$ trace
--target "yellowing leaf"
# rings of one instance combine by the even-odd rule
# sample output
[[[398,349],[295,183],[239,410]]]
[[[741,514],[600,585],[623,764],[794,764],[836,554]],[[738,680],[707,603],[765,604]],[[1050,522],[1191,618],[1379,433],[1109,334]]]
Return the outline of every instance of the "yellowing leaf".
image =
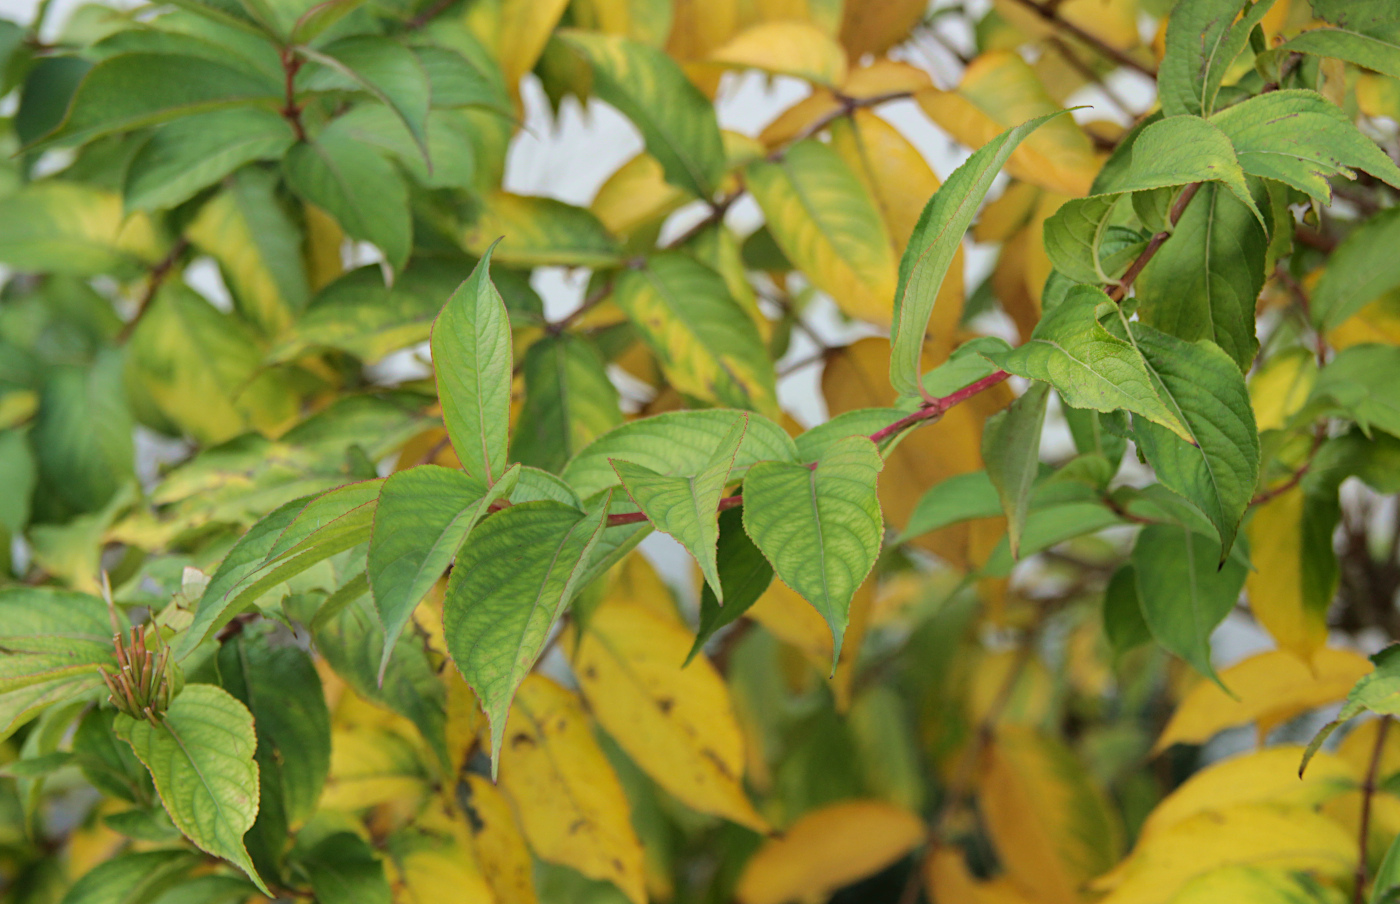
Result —
[[[1370,767],[1370,762],[1375,750],[1376,734],[1382,724],[1380,719],[1370,719],[1359,724],[1344,737],[1336,749],[1336,756],[1350,763],[1359,774],[1364,774]],[[1392,724],[1388,730],[1376,772],[1377,779],[1382,781],[1400,771],[1400,732]]]
[[[1347,875],[1355,868],[1357,842],[1338,823],[1307,808],[1249,804],[1195,815],[1158,834],[1137,849],[1123,867],[1093,886],[1098,889],[1111,885],[1112,891],[1097,904],[1167,904],[1192,878],[1225,867],[1246,865],[1281,870],[1312,871],[1331,878]]]
[[[846,97],[861,99],[902,91],[914,91],[931,86],[931,81],[927,73],[909,64],[881,58],[868,66],[852,70],[839,92]],[[775,148],[789,143],[819,120],[828,118],[841,109],[841,101],[829,90],[817,86],[810,95],[786,110],[771,122],[760,135],[760,141],[768,147]]]
[[[1400,291],[1392,291],[1368,303],[1354,315],[1328,333],[1328,343],[1338,350],[1364,343],[1400,344]]]
[[[1203,679],[1197,682],[1183,699],[1154,747],[1159,752],[1174,743],[1202,743],[1226,728],[1257,722],[1263,735],[1270,727],[1309,709],[1343,699],[1360,678],[1371,671],[1372,665],[1366,658],[1354,652],[1326,647],[1315,653],[1311,669],[1291,653],[1277,650],[1256,655],[1219,672],[1220,679],[1239,699],[1233,699],[1213,682]]]
[[[396,733],[378,727],[363,727],[354,729],[335,729],[332,734],[331,767],[319,804],[322,809],[357,811],[390,801],[412,802],[421,800],[430,791],[422,764],[411,743]]]
[[[334,218],[315,205],[305,204],[302,209],[306,236],[304,248],[304,262],[310,290],[314,293],[319,291],[344,273],[344,260],[341,254],[346,235]]]
[[[638,551],[627,555],[610,573],[607,599],[612,602],[641,607],[666,620],[679,625],[681,621],[672,592],[646,557]]]
[[[882,325],[890,324],[897,278],[896,260],[887,229],[874,203],[848,165],[831,147],[813,139],[791,146],[779,162],[756,161],[747,168],[747,186],[764,213],[769,230],[790,261],[835,301],[848,316]]]
[[[460,774],[475,750],[477,737],[486,722],[475,695],[456,669],[444,668],[439,676],[446,689],[446,711],[445,734],[447,748],[452,758],[453,774]]]
[[[576,0],[571,9],[576,27],[627,37],[655,46],[663,45],[671,31],[672,21],[671,3],[666,0]]]
[[[1317,376],[1316,359],[1305,350],[1299,349],[1271,357],[1249,380],[1249,390],[1258,430],[1282,429],[1292,415],[1298,411],[1307,400]],[[1352,323],[1355,317],[1347,322]]]
[[[390,881],[394,904],[436,904],[445,900],[464,904],[496,904],[496,898],[478,868],[471,851],[456,832],[444,837],[422,833],[407,832],[392,837],[389,844],[390,856],[385,862]]]
[[[853,115],[833,123],[831,133],[832,145],[857,175],[875,200],[888,227],[895,252],[900,255],[908,243],[924,207],[941,183],[922,155],[897,128],[870,110],[858,110]],[[944,293],[948,293],[953,307],[960,309],[962,288],[962,258],[960,250],[952,263],[938,300],[944,304]],[[949,291],[949,284],[956,285],[955,294]]]
[[[920,91],[917,99],[927,114],[940,126],[969,147],[978,148],[1008,128],[1060,108],[1047,95],[1029,65],[1013,51],[999,51],[982,54],[967,69],[956,91],[946,92],[933,88]],[[1070,117],[1057,117],[1029,136],[1010,157],[1005,170],[1016,178],[1075,198],[1087,194],[1099,167],[1091,140]]]
[[[665,180],[661,165],[649,154],[642,152],[623,165],[609,177],[599,189],[590,208],[608,231],[619,236],[629,236],[644,225],[657,224],[689,199],[686,192]]]
[[[799,650],[807,661],[823,676],[829,674],[833,647],[832,633],[817,610],[776,576],[769,587],[746,614],[778,638]],[[844,712],[849,705],[855,664],[868,622],[872,599],[871,580],[857,590],[851,601],[848,625],[840,657],[830,681],[837,711]]]
[[[1306,662],[1327,643],[1327,610],[1336,587],[1336,566],[1329,560],[1326,574],[1318,574],[1317,560],[1324,554],[1309,547],[1309,514],[1303,489],[1297,485],[1258,507],[1246,528],[1253,567],[1245,580],[1251,611],[1282,648],[1293,653]],[[1330,526],[1325,541],[1330,555]]]
[[[1171,900],[1173,904],[1219,904],[1223,902],[1248,902],[1252,904],[1293,904],[1323,900],[1304,879],[1295,874],[1282,870],[1240,866],[1221,869],[1197,877],[1185,885]]]
[[[509,803],[500,789],[483,776],[472,773],[465,776],[468,793],[463,801],[471,832],[475,854],[482,873],[500,903],[513,902],[532,904],[537,900],[533,880],[533,863]]]
[[[1013,182],[995,199],[987,203],[980,213],[972,232],[973,239],[978,242],[1004,242],[1022,229],[1034,211],[1042,191],[1038,186],[1024,182]]]
[[[1104,42],[1121,50],[1126,50],[1140,43],[1137,17],[1140,9],[1136,0],[1067,0],[1055,7],[1056,17],[1069,22]],[[1075,39],[1068,38],[1065,31],[1016,0],[993,0],[993,7],[1007,22],[1026,35],[1038,39],[1056,37],[1069,42]]]
[[[930,901],[952,904],[1035,904],[1037,899],[1024,892],[1008,876],[985,881],[975,878],[968,869],[963,854],[954,849],[939,848],[928,863],[925,879],[926,895]]]
[[[1006,871],[1019,885],[1036,889],[1037,895],[1048,902],[1079,902],[1081,886],[1116,862],[1122,843],[1121,830],[1101,791],[1091,783],[1088,775],[1069,749],[1025,726],[1004,726],[988,749],[978,784],[981,811]]]
[[[876,3],[848,2],[844,4],[844,14],[840,34],[841,42],[854,60],[869,54],[882,54],[891,47],[905,40],[913,28],[923,18],[928,6],[926,0],[882,0]]]
[[[1175,825],[1201,813],[1220,810],[1247,803],[1266,803],[1306,806],[1314,805],[1340,792],[1360,778],[1361,771],[1340,756],[1324,753],[1315,755],[1302,781],[1297,774],[1304,749],[1300,746],[1286,745],[1248,753],[1215,763],[1195,774],[1160,802],[1144,822],[1139,835],[1138,847]]]
[[[846,55],[829,35],[811,23],[796,21],[772,21],[756,25],[740,33],[711,53],[708,58],[715,63],[734,68],[759,70],[776,75],[787,75],[835,88],[844,82],[847,74]]]
[[[1055,695],[1054,679],[1038,658],[1026,660],[1020,651],[1005,650],[986,653],[977,659],[970,669],[970,682],[968,696],[968,719],[970,724],[981,725],[995,710],[999,710],[998,723],[1040,724],[1048,714]],[[1006,684],[1015,674],[1015,681],[1010,691],[1006,693]]]
[[[515,806],[524,835],[539,858],[571,867],[588,877],[614,883],[636,904],[646,902],[642,849],[632,826],[626,797],[575,696],[548,678],[530,674],[520,686],[509,714],[500,757],[499,786]]]
[[[916,846],[924,836],[924,825],[913,813],[887,803],[865,799],[840,802],[802,815],[781,837],[768,840],[746,864],[736,889],[736,898],[743,904],[785,904],[792,901],[825,901],[833,891],[885,868]]]
[[[533,69],[551,34],[568,4],[567,0],[486,0],[471,5],[466,11],[464,22],[487,46],[495,49],[506,83],[513,95],[517,93],[520,79]]]
[[[476,256],[483,255],[497,238],[501,240],[493,255],[494,262],[525,267],[554,265],[567,266],[605,266],[616,262],[621,254],[615,240],[591,212],[550,198],[517,195],[502,191],[483,198],[473,220],[462,230],[461,245]]]
[[[641,606],[609,599],[592,615],[573,655],[574,671],[595,718],[642,770],[677,799],[698,811],[716,814],[763,833],[769,827],[755,809],[743,790],[744,742],[724,680],[703,655],[681,668],[694,639],[691,631],[674,620],[661,617]]]

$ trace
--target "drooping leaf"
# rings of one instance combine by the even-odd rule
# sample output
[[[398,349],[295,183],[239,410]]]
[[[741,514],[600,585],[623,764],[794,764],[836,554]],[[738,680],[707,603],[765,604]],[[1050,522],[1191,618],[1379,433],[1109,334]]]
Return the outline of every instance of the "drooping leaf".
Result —
[[[723,590],[718,571],[716,550],[719,537],[718,506],[747,426],[747,416],[739,415],[713,451],[703,470],[694,475],[675,477],[660,474],[642,465],[620,460],[611,463],[628,494],[657,529],[671,535],[694,556],[704,578],[719,602],[723,603]]]
[[[537,904],[533,876],[533,862],[510,802],[499,786],[480,774],[467,773],[458,788],[458,801],[468,817],[477,861],[486,880],[501,901],[518,901],[524,904]]]
[[[1210,659],[1210,635],[1237,602],[1247,573],[1247,568],[1234,559],[1222,559],[1219,544],[1184,527],[1153,525],[1142,530],[1133,549],[1132,560],[1138,597],[1146,624],[1159,644],[1187,661],[1201,673],[1219,680]]]
[[[707,98],[687,78],[681,68],[661,50],[628,38],[569,30],[559,37],[591,64],[597,95],[625,114],[641,131],[649,153],[661,164],[668,181],[704,199],[713,196],[725,164],[725,155],[714,111]]]
[[[466,281],[448,299],[434,323],[430,343],[435,365],[434,372],[449,438],[466,472],[489,486],[500,479],[506,468],[511,385],[513,361],[509,317],[501,296],[490,277],[491,248],[487,250]]]
[[[381,677],[399,635],[418,604],[444,572],[470,532],[496,501],[514,491],[520,468],[512,466],[491,488],[468,474],[434,465],[422,465],[394,474],[385,481],[374,516],[374,529],[370,540],[367,569],[370,589],[386,633],[385,652],[381,667]]]
[[[416,181],[429,188],[451,188],[472,190],[476,182],[476,156],[472,139],[473,127],[468,115],[458,110],[431,110],[427,116],[427,157],[419,147],[413,135],[389,107],[378,103],[361,103],[336,119],[332,127],[386,153],[411,174]]]
[[[427,124],[431,90],[426,70],[419,58],[412,50],[391,38],[377,35],[356,35],[338,40],[315,50],[303,48],[302,52],[320,66],[301,70],[299,87],[308,90],[365,89],[397,114],[412,135],[424,157],[428,157]]]
[[[1165,42],[1165,53],[1158,71],[1158,91],[1163,110],[1167,116],[1185,115],[1208,116],[1213,113],[1222,82],[1230,66],[1248,43],[1250,33],[1272,6],[1274,0],[1201,0],[1174,7],[1169,18]]]
[[[708,61],[737,69],[756,69],[774,75],[786,75],[833,88],[839,87],[845,80],[847,69],[846,54],[830,35],[814,24],[790,20],[763,22],[744,30],[711,53]]]
[[[1020,539],[1026,523],[1032,487],[1038,474],[1041,437],[1049,395],[1049,384],[1036,383],[1004,412],[999,412],[987,421],[983,435],[983,455],[987,475],[996,489],[1007,518],[1012,558],[1019,558]]]
[[[542,675],[529,675],[521,685],[505,731],[507,743],[501,754],[499,785],[513,804],[526,838],[539,859],[568,866],[589,877],[614,883],[633,904],[646,902],[642,849],[629,818],[629,805],[617,777],[597,742],[592,725],[575,695]]]
[[[609,379],[604,359],[592,342],[584,337],[567,332],[545,338],[530,346],[523,363],[525,400],[514,427],[510,450],[511,457],[529,466],[552,472],[559,472],[576,452],[623,421],[616,388]]]
[[[900,262],[893,314],[890,381],[901,396],[920,395],[922,369],[920,360],[926,333],[940,286],[971,222],[1001,168],[1023,139],[1041,125],[1059,114],[1051,113],[1031,120],[1003,133],[981,147],[951,175],[928,202]]]
[[[694,259],[680,252],[665,252],[648,257],[645,267],[627,270],[618,278],[613,297],[658,358],[672,386],[684,393],[727,406],[752,408],[771,415],[778,413],[774,377],[764,345],[753,320],[731,296],[722,276]]]
[[[1322,1],[1313,5],[1315,14],[1335,27],[1307,29],[1275,49],[1280,54],[1298,52],[1339,59],[1400,79],[1400,23],[1393,8],[1384,3],[1359,3],[1348,0],[1333,2]]]
[[[1340,725],[1366,711],[1389,716],[1400,715],[1400,645],[1391,644],[1370,657],[1375,668],[1360,678],[1348,693],[1345,702],[1335,718],[1322,727],[1308,745],[1303,755],[1299,771],[1300,777],[1327,737]]]
[[[491,725],[493,768],[499,765],[507,711],[518,687],[540,654],[556,621],[577,591],[590,554],[606,525],[610,493],[591,515],[556,502],[542,501],[513,505],[485,520],[470,536],[449,579],[444,606],[444,632],[451,657],[480,700]]]
[[[181,118],[157,130],[133,159],[124,179],[124,202],[127,209],[151,211],[175,207],[246,164],[260,160],[277,160],[293,145],[294,136],[286,119],[269,110],[258,107],[217,111]]]
[[[1126,171],[1114,181],[1114,190],[1120,192],[1145,192],[1197,182],[1220,182],[1262,223],[1263,218],[1254,201],[1230,136],[1212,121],[1191,114],[1165,117],[1149,124],[1136,135],[1133,142],[1131,162]]]
[[[242,836],[253,825],[257,812],[259,774],[254,758],[256,743],[252,716],[244,706],[222,689],[211,685],[192,684],[177,695],[157,725],[119,714],[114,725],[118,736],[130,744],[139,759],[149,769],[166,810],[179,830],[200,848],[241,868],[264,893],[270,894],[255,871],[243,843]]]
[[[875,483],[884,463],[873,443],[865,437],[851,437],[833,444],[815,466],[763,461],[751,468],[744,482],[744,528],[773,565],[776,575],[812,604],[829,624],[834,643],[834,657],[839,657],[852,597],[872,568],[880,549],[883,525]]]
[[[1296,487],[1258,507],[1247,526],[1253,568],[1246,579],[1251,611],[1281,646],[1308,661],[1327,641],[1327,614],[1338,584],[1338,563],[1331,539],[1341,513],[1334,496],[1319,497]]]
[[[679,663],[690,645],[689,631],[675,620],[663,617],[635,603],[608,599],[590,616],[585,630],[567,645],[573,649],[572,663],[586,701],[601,726],[653,780],[687,806],[702,812],[716,814],[763,833],[769,825],[754,808],[743,788],[744,757],[743,738],[724,680],[703,656],[680,670]]]
[[[725,602],[722,606],[708,583],[702,588],[699,619],[696,635],[685,660],[688,665],[718,630],[742,617],[771,584],[774,572],[771,565],[743,529],[741,509],[730,509],[720,514],[718,521],[719,534],[717,544],[716,569],[721,587],[725,589]]]

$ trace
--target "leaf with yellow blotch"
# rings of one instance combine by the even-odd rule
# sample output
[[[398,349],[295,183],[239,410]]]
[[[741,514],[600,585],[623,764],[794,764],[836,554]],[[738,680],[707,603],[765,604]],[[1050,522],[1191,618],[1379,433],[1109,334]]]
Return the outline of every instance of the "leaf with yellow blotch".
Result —
[[[1338,561],[1331,540],[1341,512],[1335,496],[1311,497],[1298,485],[1258,506],[1246,527],[1253,567],[1245,580],[1252,613],[1281,646],[1306,662],[1328,641],[1327,613],[1339,581]]]
[[[1033,184],[1017,181],[1008,185],[1002,193],[983,207],[971,233],[974,241],[983,243],[1004,242],[1022,230],[1036,209],[1041,195],[1044,190]]]
[[[500,789],[482,775],[472,773],[466,775],[458,788],[458,800],[466,814],[478,865],[499,904],[533,904],[537,900],[533,878],[533,862],[509,802]]]
[[[1138,20],[1139,6],[1136,0],[1066,0],[1055,7],[1055,18],[1069,22],[1112,47],[1126,51],[1140,44]],[[1040,15],[1018,0],[993,0],[993,7],[998,15],[1024,34],[1035,39],[1057,38],[1065,43],[1085,47],[1055,23]]]
[[[1327,334],[1328,343],[1338,350],[1365,343],[1379,343],[1391,345],[1400,345],[1400,290],[1394,290],[1370,302]]]
[[[1139,832],[1138,847],[1147,844],[1149,839],[1198,814],[1253,803],[1311,807],[1355,785],[1363,771],[1340,756],[1324,753],[1317,754],[1303,779],[1299,780],[1297,767],[1303,752],[1302,746],[1286,745],[1263,749],[1214,763],[1193,775],[1159,803],[1148,816]]]
[[[571,8],[574,24],[578,27],[631,38],[658,47],[665,44],[672,27],[673,12],[670,0],[575,0]]]
[[[688,194],[682,189],[666,181],[660,163],[648,153],[641,152],[614,172],[599,189],[590,206],[592,212],[609,232],[622,237],[630,236],[644,226],[654,224],[659,225],[664,218],[689,200]]]
[[[841,155],[875,200],[886,223],[896,253],[902,253],[928,200],[942,184],[919,151],[898,129],[870,110],[857,110],[851,116],[835,121],[831,127],[831,146]],[[959,248],[942,291],[958,301],[949,301],[956,307],[961,307],[962,287],[962,254]]]
[[[622,255],[616,241],[590,211],[550,198],[519,195],[500,191],[483,198],[475,211],[475,217],[462,230],[460,241],[465,250],[479,256],[485,253],[497,239],[501,240],[493,255],[494,262],[502,264],[525,267],[558,265],[600,267],[617,263]]]
[[[1092,784],[1086,771],[1064,744],[1024,726],[1003,726],[987,749],[978,782],[980,808],[1000,858],[1009,876],[1019,884],[1034,889],[1045,902],[1072,904],[1081,900],[1081,886],[1113,865],[1122,846],[1122,830],[1102,791]]]
[[[885,326],[890,323],[897,276],[896,261],[889,235],[876,205],[845,161],[828,144],[808,139],[790,147],[780,161],[758,161],[747,167],[746,185],[765,215],[768,229],[789,260],[849,316]]]
[[[939,125],[959,141],[975,149],[979,148],[1008,128],[1060,109],[1048,96],[1028,64],[1013,51],[995,51],[980,55],[966,70],[957,90],[945,92],[933,87],[919,92],[917,98],[924,111]],[[1015,178],[1076,198],[1087,195],[1100,166],[1092,144],[1086,133],[1068,116],[1053,119],[1026,139],[1009,158],[1005,170]]]
[[[1285,428],[1289,420],[1307,401],[1317,376],[1316,360],[1313,354],[1300,348],[1273,355],[1250,376],[1248,386],[1259,432]]]
[[[1112,890],[1097,904],[1166,904],[1194,878],[1225,867],[1248,866],[1303,872],[1336,878],[1348,875],[1355,869],[1357,840],[1335,821],[1308,808],[1247,804],[1191,816],[1139,845],[1128,860],[1093,884],[1095,890]]]
[[[1314,904],[1321,901],[1341,901],[1340,893],[1323,898],[1317,885],[1306,877],[1286,870],[1240,866],[1221,869],[1196,877],[1184,886],[1171,900],[1173,904],[1220,904],[1224,902],[1248,902],[1252,904]]]
[[[518,93],[520,79],[533,69],[550,36],[568,4],[567,0],[485,0],[468,6],[463,17],[464,24],[488,46],[494,49],[507,85],[513,96]]]
[[[930,901],[951,904],[1035,904],[1039,899],[1022,889],[1010,878],[1004,876],[989,880],[978,879],[972,875],[961,852],[950,848],[939,848],[927,864],[924,878],[927,897]]]
[[[879,59],[867,66],[852,70],[839,90],[842,96],[857,99],[864,99],[901,92],[914,92],[930,86],[931,80],[926,72],[910,64],[886,59]],[[760,142],[770,148],[776,148],[789,143],[819,120],[827,119],[842,109],[842,102],[831,91],[817,86],[810,95],[786,110],[765,127],[759,138]]]
[[[681,669],[692,643],[691,631],[676,622],[667,620],[640,606],[608,600],[593,614],[581,638],[567,640],[565,649],[574,649],[572,663],[582,691],[596,720],[658,785],[690,808],[724,817],[760,832],[768,831],[768,824],[752,805],[743,789],[744,741],[725,682],[705,657],[700,656]]]
[[[495,904],[496,898],[479,870],[471,851],[456,831],[447,836],[409,828],[393,833],[386,843],[388,855],[385,861],[394,904],[437,904],[444,901],[452,901],[461,904]]]
[[[629,805],[617,777],[593,734],[593,728],[574,694],[547,678],[531,674],[520,686],[509,715],[500,756],[499,786],[513,804],[525,836],[538,858],[567,866],[591,878],[612,882],[636,904],[646,901],[642,848],[630,821]]]
[[[412,743],[403,736],[380,727],[366,725],[352,729],[337,729],[332,732],[331,768],[319,801],[320,809],[357,811],[391,801],[403,802],[412,807],[429,793],[427,770]]]
[[[927,0],[883,0],[877,3],[848,2],[844,4],[844,14],[839,38],[853,60],[869,54],[880,54],[905,40],[914,26],[920,22],[928,8]]]
[[[709,61],[727,68],[754,69],[774,75],[792,76],[816,84],[835,88],[845,81],[847,73],[847,56],[830,35],[811,23],[796,21],[771,21],[756,25],[743,31],[712,52],[708,57]]]
[[[746,614],[783,642],[795,647],[823,677],[831,675],[833,639],[830,629],[816,609],[779,579],[775,578]],[[873,596],[872,580],[867,580],[856,592],[851,601],[848,623],[841,653],[830,681],[836,710],[845,713],[850,703],[856,662],[867,625]]]
[[[987,417],[1006,406],[1012,398],[1011,390],[1003,383],[949,410],[940,420],[911,433],[887,456],[878,484],[881,507],[888,524],[902,530],[925,490],[949,477],[981,469],[981,427]],[[839,350],[828,359],[822,379],[822,392],[832,417],[854,409],[890,406],[896,395],[889,382],[889,342],[882,338],[865,338]],[[962,569],[982,563],[1005,533],[1003,518],[953,525],[911,541]],[[943,362],[936,345],[930,343],[921,366],[925,373]],[[934,315],[940,324],[947,310],[936,306]],[[931,324],[930,332],[938,335],[939,327]]]
[[[792,901],[825,901],[833,891],[881,870],[912,850],[924,836],[925,827],[916,815],[886,802],[870,800],[847,800],[804,814],[778,838],[768,840],[747,863],[736,887],[736,899],[743,904],[785,904]]]
[[[1212,681],[1201,680],[1187,693],[1154,746],[1154,752],[1160,752],[1175,743],[1200,744],[1227,728],[1258,722],[1261,736],[1275,725],[1302,712],[1345,698],[1357,681],[1372,670],[1372,665],[1365,657],[1350,651],[1324,647],[1315,653],[1311,668],[1291,653],[1279,650],[1261,653],[1220,671],[1220,681],[1237,696],[1235,700]]]
[[[475,750],[478,737],[485,724],[485,717],[472,690],[456,669],[447,668],[440,671],[439,680],[445,685],[445,738],[454,774],[460,774]]]

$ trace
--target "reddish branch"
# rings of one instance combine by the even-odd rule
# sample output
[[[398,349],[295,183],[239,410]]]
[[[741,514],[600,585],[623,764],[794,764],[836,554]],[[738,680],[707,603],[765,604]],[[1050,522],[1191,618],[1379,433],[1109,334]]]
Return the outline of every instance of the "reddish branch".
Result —
[[[307,137],[301,119],[302,107],[296,103],[295,97],[294,80],[304,62],[290,47],[285,47],[280,50],[280,59],[284,72],[284,105],[279,112],[290,125],[298,141],[306,141]]]
[[[152,266],[146,286],[138,303],[136,313],[122,328],[117,338],[118,343],[123,343],[128,340],[147,311],[156,294],[173,269],[188,246],[188,240],[181,236],[173,245],[165,257]]]
[[[1109,290],[1108,296],[1116,302],[1121,302],[1126,295],[1129,288],[1173,232],[1169,228],[1153,235],[1145,249],[1134,261],[1120,281]],[[1169,227],[1175,227],[1191,201],[1200,189],[1203,183],[1190,183],[1178,196],[1169,213]]]

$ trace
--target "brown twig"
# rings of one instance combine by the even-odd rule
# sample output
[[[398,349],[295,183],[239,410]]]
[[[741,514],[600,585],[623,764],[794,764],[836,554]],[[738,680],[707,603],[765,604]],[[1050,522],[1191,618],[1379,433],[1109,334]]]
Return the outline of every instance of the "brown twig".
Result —
[[[297,140],[303,142],[308,139],[301,119],[302,107],[296,103],[294,83],[296,76],[304,62],[291,47],[282,47],[280,51],[280,60],[284,73],[284,106],[278,111],[290,125]]]
[[[770,161],[780,161],[788,148],[817,134],[839,119],[850,116],[859,110],[871,108],[893,101],[909,99],[915,97],[915,92],[905,90],[884,93],[861,98],[836,94],[835,97],[840,105],[837,109],[819,117],[795,134],[792,139],[768,155]]]
[[[1249,506],[1261,505],[1288,492],[1297,486],[1307,474],[1316,456],[1327,436],[1326,426],[1323,422],[1314,433],[1313,442],[1309,451],[1303,462],[1284,482],[1260,492],[1251,499]]]
[[[1367,879],[1367,861],[1368,839],[1373,798],[1377,787],[1377,777],[1387,735],[1392,716],[1386,715],[1381,717],[1369,764],[1361,790],[1362,797],[1358,836],[1359,846],[1352,899],[1353,904],[1360,904],[1365,900],[1364,889]]]
[[[557,335],[576,322],[579,318],[602,302],[612,293],[613,281],[608,278],[583,300],[577,308],[558,320],[546,324],[546,331],[552,335]]]
[[[1089,46],[1099,54],[1121,65],[1154,79],[1157,75],[1156,68],[1145,64],[1060,16],[1054,6],[1041,4],[1032,0],[1016,0],[1020,4],[1033,12],[1043,20]]]
[[[188,240],[182,236],[172,246],[166,256],[152,266],[146,284],[134,315],[122,328],[117,337],[117,343],[123,343],[128,340],[146,313],[159,289],[174,268],[179,258],[188,247]]]

